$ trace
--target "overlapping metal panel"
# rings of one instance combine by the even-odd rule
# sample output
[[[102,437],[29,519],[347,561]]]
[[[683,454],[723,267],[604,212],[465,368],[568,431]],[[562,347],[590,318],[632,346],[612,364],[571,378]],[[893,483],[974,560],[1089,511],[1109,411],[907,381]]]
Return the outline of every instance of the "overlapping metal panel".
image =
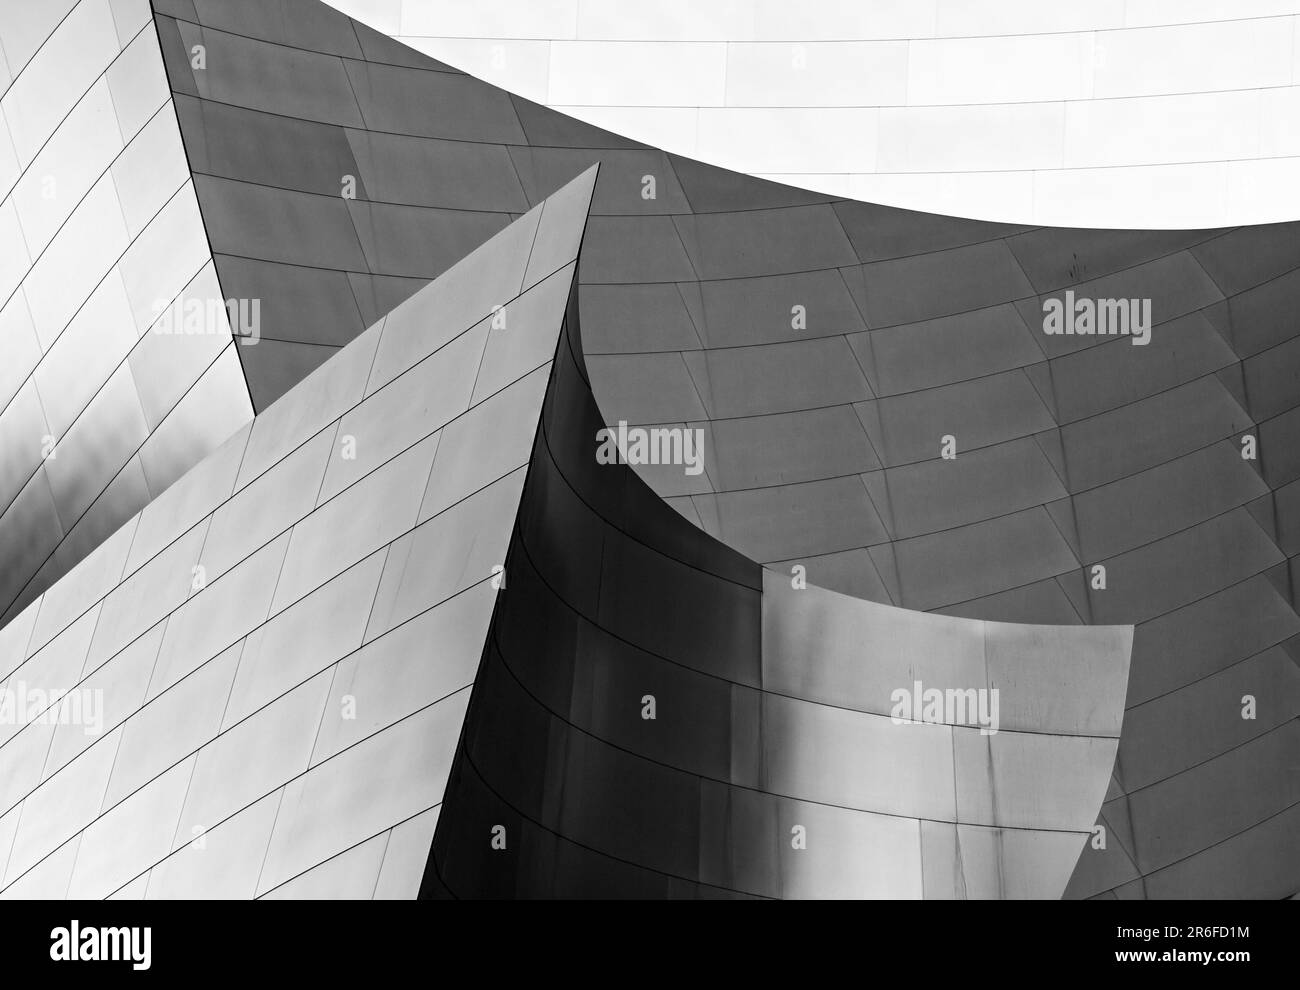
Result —
[[[0,897],[411,897],[417,888],[494,601],[494,572],[504,560],[572,281],[595,173],[593,168],[535,208],[353,341],[135,516],[0,632],[0,696],[10,705],[0,741]]]
[[[571,310],[537,439],[500,593],[421,891],[426,897],[1060,898],[1093,827],[1115,760],[1127,683],[1132,627],[1029,626],[936,616],[841,596],[758,566],[670,511],[628,465],[597,463],[591,442],[604,423],[586,380],[577,309]]]
[[[77,381],[97,392],[55,457],[37,461],[9,511],[46,475],[58,529],[15,515],[0,530],[30,580],[44,539],[67,568],[145,500],[151,504],[1,632],[9,686],[102,688],[123,728],[92,746],[38,724],[4,730],[0,846],[9,845],[5,892],[341,892],[383,877],[384,843],[421,868],[434,820],[428,802],[404,825],[364,790],[368,761],[398,764],[434,739],[453,745],[461,718],[446,707],[427,733],[385,735],[383,754],[356,740],[290,779],[294,729],[332,709],[346,602],[369,600],[360,651],[375,620],[393,628],[374,663],[411,663],[427,594],[452,594],[483,547],[463,542],[484,515],[505,548],[527,464],[529,481],[501,603],[471,710],[427,887],[458,893],[1018,896],[1058,893],[1081,845],[1071,896],[1290,896],[1297,886],[1297,658],[1295,409],[1295,225],[1175,232],[1070,230],[979,223],[815,195],[703,165],[595,129],[486,85],[307,0],[214,4],[167,0],[154,17],[202,225],[157,217],[135,241],[165,246],[165,259],[116,269],[130,308],[185,258],[186,229],[211,238],[209,295],[264,302],[258,346],[222,345],[233,389],[191,387],[159,351],[114,366],[57,360],[41,333],[79,293],[50,291],[66,265],[85,276],[75,212],[34,265],[23,237],[10,237],[33,361],[1,425],[17,464],[31,430],[76,414]],[[899,727],[880,712],[903,656],[981,644],[984,679],[942,685],[1007,693],[1006,728],[987,738],[951,719]],[[699,431],[702,467],[596,465],[589,447],[596,424]],[[569,313],[570,379],[547,398],[557,442],[528,451],[544,382],[522,374],[549,361],[554,339],[494,327],[531,296],[539,310]],[[1049,334],[1044,311],[1077,298],[1150,305],[1149,338]],[[599,160],[578,283],[576,220],[548,227],[542,197]],[[262,842],[272,885],[184,856],[224,812],[232,862]],[[417,674],[470,681],[475,621],[450,615],[420,635],[456,643],[461,665],[425,664]],[[37,53],[3,98],[16,149],[56,118],[19,98]],[[497,248],[532,291],[521,296],[471,259],[421,293],[470,249],[498,231]],[[62,22],[17,33],[99,46],[94,0]],[[526,841],[497,858],[479,819],[503,802]],[[632,704],[642,671],[664,677],[666,734]],[[334,831],[281,813],[284,799],[377,826]],[[125,168],[90,186],[112,191],[131,230],[130,192],[147,173]],[[158,491],[239,424],[249,394],[261,415],[163,495]],[[230,784],[248,751],[275,753],[264,775]],[[796,824],[820,842],[793,859],[776,851]],[[104,527],[65,533],[58,498]],[[21,236],[45,222],[13,194],[9,207]],[[541,616],[551,623],[524,641],[553,659],[544,671],[516,638]],[[145,482],[127,500],[107,497],[135,463]],[[889,649],[859,657],[866,630],[888,630]],[[389,713],[395,681],[377,675],[370,687]],[[899,854],[882,864],[859,849],[868,838]],[[419,429],[464,410],[436,443]],[[112,232],[111,214],[87,210],[80,223]],[[915,782],[924,777],[955,793],[945,804]],[[917,780],[871,762],[889,751]],[[128,5],[110,6],[118,50]],[[368,437],[337,462],[333,440]],[[1109,772],[1129,673],[1119,757]],[[574,533],[599,532],[600,559]],[[71,92],[78,73],[40,89]]]
[[[253,415],[181,139],[150,7],[146,0],[4,4],[0,25],[10,75],[0,101],[0,472],[0,623],[8,620]]]
[[[1069,893],[1080,896],[1286,896],[1300,884],[1294,826],[1300,811],[1300,778],[1292,760],[1300,711],[1294,444],[1300,393],[1293,311],[1300,257],[1295,223],[1215,230],[1139,231],[1032,228],[916,213],[800,191],[700,164],[579,123],[415,54],[364,26],[284,0],[275,19],[254,17],[245,5],[160,4],[159,25],[187,145],[204,207],[225,289],[241,296],[278,283],[290,299],[327,291],[334,305],[284,309],[248,378],[260,403],[447,264],[446,256],[503,225],[568,175],[601,160],[579,290],[593,394],[608,421],[703,430],[705,470],[694,476],[673,465],[637,469],[685,517],[748,557],[785,573],[802,566],[810,584],[892,605],[990,621],[1136,625],[1126,726],[1102,819],[1107,845],[1084,850]],[[1079,299],[1150,303],[1150,337],[1047,334],[1045,308]],[[208,68],[197,73],[177,54],[204,43]],[[355,200],[340,195],[345,175],[355,179]]]

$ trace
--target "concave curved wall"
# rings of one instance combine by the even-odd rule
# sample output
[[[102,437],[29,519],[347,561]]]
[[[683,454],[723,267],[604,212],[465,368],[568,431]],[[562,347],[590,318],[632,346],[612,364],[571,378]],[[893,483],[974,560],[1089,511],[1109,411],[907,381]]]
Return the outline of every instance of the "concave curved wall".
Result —
[[[1293,223],[1211,230],[1125,231],[1024,227],[968,221],[817,195],[703,165],[593,128],[489,86],[310,3],[204,4],[158,3],[163,52],[225,293],[275,299],[246,377],[258,409],[474,244],[591,162],[602,162],[578,283],[592,391],[607,419],[705,430],[705,472],[638,469],[681,514],[746,556],[784,572],[802,565],[811,584],[908,608],[994,621],[1136,625],[1124,736],[1100,822],[1108,831],[1105,849],[1085,848],[1068,890],[1073,896],[1288,896],[1300,888],[1300,777],[1290,756],[1300,739],[1300,649],[1295,556],[1300,546],[1300,347],[1292,315],[1300,298],[1300,232]],[[1046,336],[1043,304],[1066,295],[1150,300],[1154,328],[1145,347],[1125,337]],[[195,72],[184,54],[203,44],[207,68]],[[944,437],[953,437],[956,459],[940,456]],[[351,175],[356,199],[341,195]]]
[[[1012,625],[930,615],[866,602],[787,580],[710,538],[669,509],[627,465],[596,463],[593,441],[603,424],[584,369],[576,294],[567,316],[498,597],[421,889],[425,897],[1059,898],[1092,827],[1114,763],[1127,683],[1131,628]],[[921,693],[925,686],[970,693],[969,710],[902,714],[894,692]]]

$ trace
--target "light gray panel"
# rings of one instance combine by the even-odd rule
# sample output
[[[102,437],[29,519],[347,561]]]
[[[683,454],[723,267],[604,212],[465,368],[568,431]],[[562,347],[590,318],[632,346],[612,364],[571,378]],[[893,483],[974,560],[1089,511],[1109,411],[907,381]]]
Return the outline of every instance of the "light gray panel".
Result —
[[[534,243],[530,255],[522,288],[528,288],[577,259],[593,191],[596,183],[599,166],[593,164],[576,177],[569,180],[546,200]]]
[[[5,870],[5,882],[10,883],[65,841],[92,822],[98,814],[118,741],[118,733],[105,737],[102,744],[92,747],[26,797],[23,807],[24,811]]]
[[[421,522],[441,512],[467,496],[528,463],[539,421],[550,370],[549,365],[540,368],[473,407],[452,421],[442,432],[434,459],[428,487],[421,504],[418,518]]]
[[[188,841],[195,827],[210,828],[306,769],[330,680],[330,672],[323,672],[221,734],[199,752],[177,831],[177,841]]]
[[[16,617],[0,627],[0,680],[6,678],[13,669],[23,662],[29,651],[28,644],[30,643],[41,605],[38,600],[27,608]]]
[[[121,467],[147,438],[148,430],[139,403],[133,379],[127,367],[122,364],[112,375],[69,432],[60,439],[55,456],[46,459],[44,463],[64,527],[70,528],[113,478]]]
[[[975,729],[957,728],[953,730],[953,754],[958,820],[964,823],[1027,828],[1059,828],[1064,823],[1078,830],[1090,827],[1105,795],[1117,746],[1116,739],[1008,731],[985,736]]]
[[[207,516],[231,494],[251,429],[250,424],[242,428],[163,493],[155,497],[142,511],[127,561],[126,573],[132,573],[196,523]]]
[[[427,521],[391,546],[367,633],[368,640],[492,574],[492,566],[503,565],[526,471],[520,469],[463,500],[451,509]]]
[[[390,831],[388,844],[374,894],[375,900],[400,899],[414,899],[418,892],[419,884],[430,850],[439,810],[435,807],[397,825]]]
[[[7,358],[0,366],[0,409],[7,407],[41,357],[42,351],[31,318],[23,292],[19,288],[8,300],[0,311],[0,339],[3,343]]]
[[[48,351],[33,375],[50,433],[61,438],[135,344],[138,334],[122,281],[115,270],[110,272],[86,301]]]
[[[57,581],[89,553],[129,522],[132,514],[149,499],[149,489],[138,455],[129,460],[72,529],[58,544],[15,602],[15,607],[21,607],[39,590]]]
[[[236,488],[241,488],[267,470],[291,451],[337,418],[342,410],[360,401],[379,337],[379,327],[372,327],[332,360],[323,365],[271,406],[260,413],[255,420],[239,472]]]
[[[231,342],[169,413],[166,418],[140,447],[140,458],[151,490],[157,492],[165,490],[207,453],[215,449],[248,421],[253,413],[246,385],[236,353],[236,344]]]
[[[327,427],[288,455],[214,511],[204,547],[201,563],[206,569],[206,580],[213,581],[311,512],[329,459],[333,456],[335,429]]]
[[[914,818],[882,816],[808,803],[783,800],[779,802],[775,840],[779,853],[780,895],[786,899],[825,898],[919,899],[922,895],[922,870],[919,822]],[[806,829],[806,849],[792,849],[789,837],[795,824]]]
[[[209,584],[199,589],[170,616],[160,649],[157,665],[149,686],[149,697],[154,698],[202,664],[242,638],[266,617],[289,539],[285,533]]]
[[[82,835],[68,897],[80,899],[104,897],[145,870],[166,855],[193,767],[192,758],[173,767],[91,824]]]
[[[900,688],[912,692],[914,680],[946,689],[985,688],[989,685],[985,662],[984,622],[931,616],[875,603],[860,601],[815,587],[795,588],[785,576],[765,569],[763,599],[763,685],[767,691],[888,716],[893,708],[891,693]]]
[[[260,888],[262,893],[396,822],[404,820],[440,800],[463,719],[466,694],[459,694],[419,713],[339,754],[286,784],[284,798],[264,863]]]
[[[506,305],[498,320],[491,321],[487,343],[474,387],[472,401],[477,402],[551,360],[555,352],[576,265],[570,264],[551,275]]]
[[[147,899],[202,899],[206,900],[251,899],[254,894],[258,874],[280,801],[281,794],[277,791],[195,838],[155,867],[150,874]]]
[[[241,643],[236,643],[215,658],[202,665],[170,689],[153,698],[129,719],[121,733],[121,741],[104,802],[105,809],[113,807],[162,772],[192,754],[217,734],[239,658]]]
[[[70,840],[28,872],[20,879],[6,888],[0,897],[13,900],[61,900],[67,897],[74,862],[78,849],[78,842]]]
[[[38,716],[51,704],[50,691],[67,691],[73,688],[81,678],[86,653],[99,616],[99,606],[85,613],[66,629],[14,670],[6,682],[6,688],[14,693],[12,715],[0,722],[0,743],[8,743],[13,737],[31,729],[32,725],[23,716]]]
[[[541,206],[535,208],[492,240],[464,258],[429,286],[428,291],[419,293],[388,314],[366,391],[373,392],[456,336],[490,314],[493,306],[503,304],[518,295],[541,213]]]
[[[44,776],[48,777],[62,769],[76,756],[99,741],[104,733],[120,724],[139,709],[144,700],[149,678],[152,672],[163,630],[161,622],[77,685],[84,714],[94,713],[93,719],[76,720],[72,717],[75,712],[71,698],[63,702],[67,712],[61,714],[45,763]],[[120,750],[120,744],[111,748]]]
[[[386,553],[376,552],[303,599],[288,607],[249,635],[244,643],[238,670],[222,720],[223,727],[229,727],[360,646]]]
[[[8,441],[0,458],[0,499],[6,507],[16,498],[35,473],[45,450],[50,450],[58,457],[57,443],[60,438],[50,435],[35,382],[30,380],[0,415],[0,427]]]
[[[268,892],[261,895],[264,899],[347,900],[370,900],[377,883],[388,837],[388,833],[381,833],[329,859]]]
[[[488,331],[482,323],[460,335],[431,356],[370,395],[361,404],[343,416],[337,429],[337,441],[329,459],[319,497],[323,502],[416,443],[431,435],[468,406],[477,370],[481,362]],[[350,439],[351,458],[343,455]],[[430,442],[435,448],[439,441],[435,436]]]
[[[211,254],[205,230],[205,214],[201,213],[192,187],[188,184],[177,192],[125,251],[118,266],[131,305],[136,327],[142,330],[154,320],[160,304],[174,299],[210,259]]]
[[[1096,626],[1082,627],[1040,626],[990,622],[985,624],[985,655],[989,685],[999,690],[999,715],[1002,728],[1017,731],[1119,737],[1123,716],[1133,632],[1128,626]]]
[[[496,593],[489,582],[482,583],[401,625],[342,660],[336,670],[312,756],[314,765],[426,706],[470,685],[484,648]],[[354,717],[344,718],[345,700],[351,698],[355,707]]]
[[[38,722],[19,733],[0,749],[0,809],[16,808],[40,781],[41,766],[49,747],[53,734],[54,726]]]
[[[764,785],[766,790],[793,798],[894,815],[955,820],[954,793],[931,782],[953,779],[954,769],[950,726],[923,723],[895,724],[888,718],[763,694]]]
[[[91,606],[109,593],[121,579],[128,552],[135,534],[136,522],[132,520],[121,528],[89,554],[58,583],[45,593],[39,609],[39,616],[31,630],[30,651],[36,651]]]
[[[215,328],[221,332],[190,333],[161,333],[168,325],[157,321],[142,335],[129,356],[129,365],[139,393],[142,408],[151,429],[156,429],[170,410],[230,341],[229,329],[224,325]],[[213,266],[210,262],[184,288],[180,305],[194,305],[223,299]]]
[[[414,525],[438,439],[434,436],[422,441],[326,503],[294,527],[274,598],[274,611],[282,609],[354,563],[393,540]]]

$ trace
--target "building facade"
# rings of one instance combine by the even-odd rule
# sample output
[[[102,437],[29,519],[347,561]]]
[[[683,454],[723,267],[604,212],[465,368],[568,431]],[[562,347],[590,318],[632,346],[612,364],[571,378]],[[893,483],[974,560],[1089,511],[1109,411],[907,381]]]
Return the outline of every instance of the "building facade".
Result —
[[[519,487],[492,511],[497,586],[455,686],[468,690],[420,809],[418,872],[426,895],[1069,896],[1290,896],[1299,888],[1296,633],[1298,343],[1288,317],[1300,263],[1294,224],[1187,231],[1060,229],[969,221],[826,196],[719,169],[594,128],[468,76],[315,2],[211,3],[156,2],[155,35],[220,298],[260,303],[257,345],[228,338],[243,390],[216,412],[252,439],[305,402],[322,408],[315,432],[348,413],[333,378],[403,313],[455,313],[531,350],[531,371],[556,358],[528,416],[527,450],[483,439],[443,482],[436,454],[411,468],[442,486],[479,463],[516,469]],[[537,244],[573,266],[550,337],[512,332],[518,292],[484,269],[471,307],[431,299],[462,266],[532,222]],[[10,687],[59,639],[76,656],[71,618],[86,623],[82,675],[155,633],[166,612],[125,620],[116,653],[96,655],[95,603],[58,585],[2,629]],[[251,639],[291,601],[245,603],[207,567],[191,539],[172,562],[189,576],[173,605],[223,633],[235,686]],[[137,529],[192,487],[237,494],[280,455],[220,469],[221,457],[248,460],[237,434],[213,456],[201,436],[186,453],[199,466],[164,494],[140,493]],[[14,833],[58,805],[60,766],[19,753],[26,728],[0,746],[0,760],[19,770],[0,821]],[[323,885],[383,869],[377,848],[398,836],[396,817],[287,861]],[[450,537],[419,511],[426,538],[395,533],[386,552],[442,590]],[[546,197],[598,163],[569,255],[546,234]],[[677,437],[687,457],[601,464],[599,429],[627,436]],[[314,501],[274,520],[284,545],[216,569],[289,566],[294,532],[326,507]],[[947,709],[919,718],[925,688],[1001,704],[999,732]],[[138,551],[121,530],[95,552],[101,589],[127,588]],[[387,489],[379,482],[336,514],[380,532]],[[26,837],[9,886],[65,867]],[[445,376],[379,415],[417,415],[453,381]],[[331,450],[323,438],[301,477],[327,498]],[[209,740],[187,742],[186,759],[239,744],[224,716]],[[63,856],[101,819],[99,806],[60,839]],[[207,637],[180,667],[221,669]],[[297,786],[287,769],[267,777],[259,802]],[[156,554],[181,534],[168,529],[145,542]],[[124,732],[148,706],[122,701]],[[218,509],[199,500],[190,528]],[[918,702],[899,717],[895,691]],[[213,586],[190,589],[198,565]]]

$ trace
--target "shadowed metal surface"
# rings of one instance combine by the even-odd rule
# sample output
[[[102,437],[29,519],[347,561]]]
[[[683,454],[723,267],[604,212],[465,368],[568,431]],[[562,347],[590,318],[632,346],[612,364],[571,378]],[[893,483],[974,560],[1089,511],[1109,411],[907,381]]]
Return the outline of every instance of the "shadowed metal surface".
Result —
[[[256,359],[244,367],[259,409],[357,332],[566,177],[596,160],[603,162],[578,281],[593,394],[609,420],[697,427],[705,432],[705,472],[639,468],[644,478],[684,516],[742,554],[779,570],[804,565],[810,583],[893,605],[991,621],[1136,625],[1124,736],[1101,819],[1110,841],[1081,855],[1069,894],[1164,897],[1291,896],[1300,886],[1300,774],[1291,755],[1300,741],[1300,648],[1295,556],[1300,546],[1300,343],[1292,316],[1300,288],[1300,242],[1295,224],[1177,232],[1028,228],[960,220],[823,197],[711,168],[595,129],[481,83],[305,0],[218,3],[157,2],[164,56],[223,287],[229,295],[273,298]],[[1043,302],[1070,290],[1080,296],[1151,299],[1154,325],[1147,347],[1119,338],[1043,335]],[[194,72],[184,53],[204,44],[207,68]],[[955,438],[957,459],[940,459],[943,436]],[[1243,437],[1257,438],[1258,459],[1241,457]],[[1106,589],[1092,588],[1092,566],[1106,567]],[[346,175],[355,179],[355,200],[341,197]],[[1242,718],[1245,696],[1255,699],[1255,718]]]
[[[927,615],[799,586],[715,541],[672,512],[627,466],[596,464],[593,440],[602,423],[582,365],[577,306],[571,305],[555,367],[496,607],[421,890],[424,897],[1060,898],[1105,793],[1120,733],[1132,630],[1127,627],[1038,627]],[[990,733],[982,732],[974,708],[929,719],[896,715],[892,695],[921,682],[1002,699]]]

